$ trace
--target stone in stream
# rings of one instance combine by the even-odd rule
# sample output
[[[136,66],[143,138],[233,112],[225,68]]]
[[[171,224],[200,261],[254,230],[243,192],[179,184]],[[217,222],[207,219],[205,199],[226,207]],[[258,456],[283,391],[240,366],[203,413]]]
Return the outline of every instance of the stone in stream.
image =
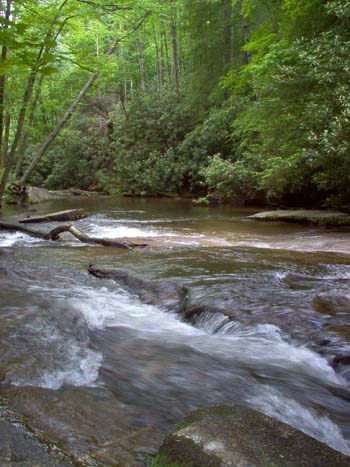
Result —
[[[181,311],[181,314],[185,320],[195,325],[197,321],[202,315],[211,316],[219,316],[226,317],[228,321],[231,321],[238,318],[239,315],[237,311],[235,311],[232,305],[228,303],[210,304],[202,304],[200,303],[196,304],[192,304],[188,302],[184,306]]]
[[[9,410],[0,405],[0,467],[73,467],[74,464],[67,460],[64,455],[56,450],[56,454],[54,454],[56,448],[52,445],[50,449],[46,445],[38,441],[19,421]]]
[[[280,221],[293,223],[310,224],[339,227],[342,226],[350,226],[350,215],[342,212],[319,210],[278,210],[276,211],[272,211],[262,212],[249,216],[250,219],[264,221]]]
[[[112,279],[124,285],[130,291],[138,296],[145,303],[160,306],[172,311],[180,312],[187,298],[188,292],[187,288],[178,284],[174,281],[170,280],[149,280],[122,269],[107,269],[92,265],[89,265],[89,273],[99,278],[103,278]]]
[[[39,216],[32,216],[34,217],[28,216],[18,221],[20,223],[41,223],[45,222],[68,221],[73,221],[85,218],[87,215],[83,209],[73,209],[57,212],[46,214]]]
[[[165,439],[160,449],[160,456],[179,466],[194,467],[350,467],[350,458],[332,449],[326,445],[291,427],[270,417],[250,409],[242,407],[215,407],[195,411]]]
[[[101,196],[101,193],[97,192],[86,191],[72,188],[67,190],[59,191],[53,191],[42,188],[36,187],[29,187],[28,192],[27,202],[34,204],[47,201],[59,199],[64,199],[71,198],[77,196],[89,197],[92,196]]]
[[[28,196],[27,201],[34,204],[46,201],[64,198],[65,196],[60,195],[54,192],[50,192],[50,191],[43,188],[34,187],[30,187],[28,190]]]

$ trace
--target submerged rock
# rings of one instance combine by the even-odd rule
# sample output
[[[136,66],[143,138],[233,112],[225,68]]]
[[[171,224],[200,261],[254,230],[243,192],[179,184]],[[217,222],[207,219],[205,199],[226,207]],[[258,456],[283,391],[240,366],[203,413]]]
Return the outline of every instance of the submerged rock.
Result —
[[[312,224],[330,226],[350,226],[350,215],[342,212],[315,210],[279,210],[275,211],[268,211],[259,213],[249,216],[250,219],[265,221],[280,221],[293,223]]]
[[[160,454],[180,466],[193,467],[320,467],[348,467],[350,463],[350,458],[332,449],[326,445],[285,424],[253,410],[242,407],[216,407],[207,409],[201,409],[194,412],[166,438],[160,449]]]
[[[127,287],[127,289],[138,296],[144,303],[160,306],[164,308],[178,312],[182,309],[184,303],[187,297],[188,292],[187,288],[178,284],[174,281],[168,280],[149,280],[122,269],[106,269],[91,265],[89,267],[89,273],[97,277],[102,278],[112,279]]]

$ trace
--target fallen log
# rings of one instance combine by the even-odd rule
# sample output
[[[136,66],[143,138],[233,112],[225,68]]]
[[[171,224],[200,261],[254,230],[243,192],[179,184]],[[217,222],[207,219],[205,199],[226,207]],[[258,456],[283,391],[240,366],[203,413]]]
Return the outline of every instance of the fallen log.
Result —
[[[66,221],[73,221],[85,218],[88,216],[83,209],[71,209],[73,210],[68,210],[47,214],[40,216],[28,216],[25,218],[18,221],[22,224],[25,223],[41,223],[45,222]]]
[[[25,227],[18,223],[11,223],[4,221],[0,221],[0,228],[1,230],[22,232],[27,234],[30,236],[37,238],[47,239],[47,234],[44,232],[26,227]]]
[[[118,239],[100,238],[88,236],[80,231],[73,225],[63,225],[46,232],[26,227],[18,223],[13,224],[0,220],[0,230],[15,231],[23,232],[33,237],[42,239],[55,241],[59,240],[61,234],[65,232],[69,232],[76,238],[83,243],[92,244],[96,244],[108,247],[113,247],[127,249],[131,249],[134,247],[144,247],[148,244],[132,243]]]

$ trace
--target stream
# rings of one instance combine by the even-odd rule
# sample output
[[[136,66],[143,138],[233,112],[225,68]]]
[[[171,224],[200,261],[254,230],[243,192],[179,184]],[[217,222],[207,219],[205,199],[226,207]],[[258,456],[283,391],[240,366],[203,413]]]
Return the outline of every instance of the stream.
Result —
[[[35,239],[20,233],[0,232],[0,392],[31,428],[87,466],[142,466],[148,455],[154,455],[168,432],[192,410],[202,406],[242,404],[273,416],[348,454],[350,446],[350,229],[332,229],[280,223],[256,222],[246,218],[257,209],[211,208],[195,207],[188,201],[138,199],[110,197],[78,198],[46,202],[34,207],[40,213],[84,207],[92,215],[76,223],[80,230],[95,236],[155,239],[154,246],[132,251],[85,245],[68,235],[58,242]],[[209,308],[190,323],[185,322],[174,312],[142,303],[137,296],[114,281],[88,275],[87,270],[90,263],[125,269],[149,279],[172,279],[189,288],[191,302]],[[234,310],[235,319],[231,320],[209,309],[219,305]],[[7,207],[6,216],[18,214],[18,210]],[[58,224],[38,224],[44,231]]]

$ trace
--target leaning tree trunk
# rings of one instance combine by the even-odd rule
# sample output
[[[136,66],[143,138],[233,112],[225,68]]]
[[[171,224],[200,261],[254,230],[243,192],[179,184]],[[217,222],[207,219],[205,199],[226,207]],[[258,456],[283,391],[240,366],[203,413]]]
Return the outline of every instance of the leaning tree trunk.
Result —
[[[5,73],[0,76],[0,168],[5,167],[6,163],[5,156],[3,150],[2,151],[3,145],[3,135],[5,123],[5,93],[6,77]],[[7,0],[6,4],[5,19],[5,24],[2,25],[4,30],[8,29],[8,21],[10,17],[11,13],[11,1]],[[6,62],[8,51],[7,45],[3,45],[1,51],[1,58],[0,58],[2,65]]]
[[[33,124],[35,113],[39,100],[41,93],[42,84],[44,79],[44,75],[42,74],[39,81],[34,99],[31,108],[27,128],[24,135],[20,148],[17,155],[17,161],[15,170],[14,175],[14,179],[17,179],[20,172],[21,167],[24,156],[25,151],[27,147],[31,129]]]
[[[43,144],[42,144],[34,158],[29,165],[27,169],[20,180],[20,184],[24,185],[27,181],[33,171],[42,157],[64,127],[69,120],[83,98],[94,83],[98,79],[100,72],[98,71],[93,74],[86,83],[82,89],[79,94],[58,123],[48,136]],[[111,56],[116,49],[118,45],[118,38],[115,38],[114,42],[108,51],[107,50],[106,56]]]
[[[36,63],[31,72],[28,79],[27,84],[22,101],[21,108],[19,114],[17,126],[9,154],[8,155],[5,163],[4,172],[0,184],[0,209],[1,207],[3,197],[8,179],[10,174],[12,162],[14,161],[18,146],[21,139],[28,107],[33,91],[36,79],[42,64],[43,53],[50,50],[42,44],[39,50],[36,60]],[[45,36],[44,43],[46,43],[52,36],[52,32],[59,18],[60,13],[69,0],[64,0],[60,6],[56,15],[50,24],[50,27]],[[62,32],[62,26],[58,29]]]

